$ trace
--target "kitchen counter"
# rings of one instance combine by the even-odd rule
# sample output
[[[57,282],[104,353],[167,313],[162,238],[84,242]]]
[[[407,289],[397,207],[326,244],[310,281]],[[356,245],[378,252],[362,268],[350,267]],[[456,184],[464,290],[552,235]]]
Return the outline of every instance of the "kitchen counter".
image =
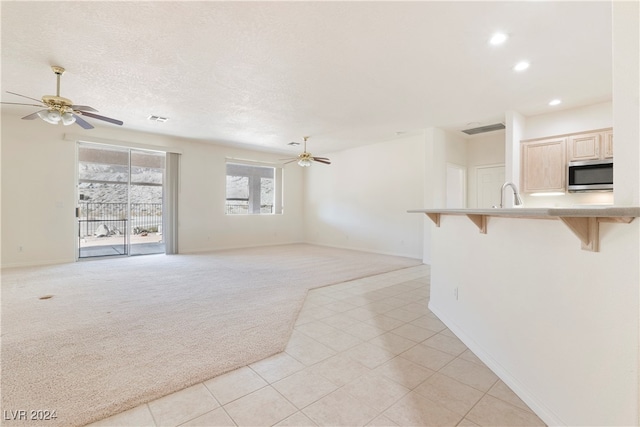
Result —
[[[472,214],[494,216],[525,217],[559,217],[564,216],[587,217],[640,217],[640,207],[624,207],[602,206],[596,206],[594,207],[569,207],[539,208],[505,208],[483,209],[423,209],[409,210],[408,213],[436,213],[458,215],[463,215]]]
[[[560,220],[582,241],[582,249],[597,252],[599,248],[599,222],[629,223],[640,216],[640,207],[595,206],[590,207],[544,208],[506,208],[484,209],[423,209],[409,210],[408,213],[425,213],[439,228],[441,215],[465,215],[476,225],[481,233],[487,234],[487,221],[489,217],[501,217]]]

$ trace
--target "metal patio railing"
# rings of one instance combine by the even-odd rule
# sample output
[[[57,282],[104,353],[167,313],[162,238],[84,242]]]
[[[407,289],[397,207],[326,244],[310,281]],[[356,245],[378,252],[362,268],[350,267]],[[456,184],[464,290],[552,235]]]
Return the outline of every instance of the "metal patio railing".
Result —
[[[230,198],[226,200],[226,214],[249,214],[249,199]],[[264,204],[260,206],[260,214],[269,214],[273,213],[273,204]]]
[[[78,219],[80,227],[79,233],[81,238],[88,236],[95,236],[102,233],[109,235],[125,234],[127,230],[126,227],[130,227],[129,233],[134,235],[161,231],[162,225],[162,203],[130,203],[130,213],[127,203],[106,203],[80,202],[78,205]],[[104,224],[104,228],[100,227]]]
[[[162,241],[162,203],[113,203],[79,202],[77,209],[78,231],[78,257],[83,258],[116,255],[130,255],[130,249],[133,255],[156,253],[161,253],[165,250]]]

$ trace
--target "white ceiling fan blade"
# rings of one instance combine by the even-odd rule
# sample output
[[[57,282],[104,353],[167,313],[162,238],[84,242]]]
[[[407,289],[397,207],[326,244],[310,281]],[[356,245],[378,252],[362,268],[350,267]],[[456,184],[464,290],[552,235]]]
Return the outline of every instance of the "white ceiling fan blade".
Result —
[[[311,158],[311,159],[317,162],[325,164],[331,164],[331,163],[328,159],[326,160],[314,157]]]
[[[36,101],[41,103],[42,105],[42,101],[39,99],[38,99],[23,95],[14,92],[8,91],[6,91],[7,93],[22,97]]]
[[[39,113],[46,111],[49,111],[46,109],[44,109],[28,115],[24,117],[21,118],[24,120],[33,120],[37,118],[39,118]]]
[[[119,125],[123,125],[123,122],[119,120],[99,115],[84,111],[79,112],[85,116],[90,117],[108,122],[114,124]]]
[[[0,102],[0,104],[11,105],[16,105],[31,106],[42,107],[46,105],[30,104],[19,103],[5,102]]]
[[[89,106],[77,105],[71,105],[71,107],[73,110],[80,111],[98,112],[99,111]]]
[[[85,129],[92,129],[95,127],[83,119],[78,115],[77,114],[73,114],[73,116],[76,120],[75,123]]]

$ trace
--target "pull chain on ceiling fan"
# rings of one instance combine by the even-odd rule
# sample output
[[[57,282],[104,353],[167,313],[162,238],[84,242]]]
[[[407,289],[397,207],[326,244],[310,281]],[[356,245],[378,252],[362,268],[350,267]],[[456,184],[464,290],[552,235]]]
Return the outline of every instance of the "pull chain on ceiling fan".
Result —
[[[56,76],[57,81],[56,90],[56,95],[46,95],[40,100],[13,92],[7,91],[7,93],[29,99],[41,103],[39,104],[32,104],[5,102],[0,102],[0,104],[19,105],[41,107],[46,108],[21,118],[25,120],[32,120],[39,117],[48,123],[55,124],[61,123],[66,126],[76,123],[84,129],[91,129],[95,127],[79,116],[85,116],[104,121],[118,125],[123,125],[122,121],[99,115],[93,113],[98,111],[92,107],[81,105],[76,105],[69,99],[60,96],[60,78],[65,71],[64,67],[54,66],[51,67]]]
[[[311,166],[311,162],[314,161],[325,164],[331,164],[330,159],[323,157],[316,157],[309,153],[307,151],[306,147],[309,136],[303,136],[304,144],[304,148],[303,153],[299,154],[297,158],[283,159],[280,160],[288,160],[284,164],[292,163],[296,160],[301,167],[307,167]]]

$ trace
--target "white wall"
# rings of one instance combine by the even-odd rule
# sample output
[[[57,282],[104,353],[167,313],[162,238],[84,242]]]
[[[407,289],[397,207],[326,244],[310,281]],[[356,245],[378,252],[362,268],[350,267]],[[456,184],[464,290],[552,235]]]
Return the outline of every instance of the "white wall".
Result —
[[[444,144],[445,148],[445,156],[446,162],[466,167],[468,162],[467,145],[467,139],[461,135],[455,134],[447,131],[443,131]]]
[[[444,181],[445,191],[445,207],[467,208],[467,205],[468,179],[467,156],[467,140],[461,135],[443,131],[445,154],[445,177]],[[449,176],[449,168],[452,167],[456,172]],[[463,179],[459,176],[463,173]],[[452,182],[448,182],[451,178]],[[462,184],[463,188],[459,188]]]
[[[515,111],[507,111],[505,115],[505,179],[506,182],[512,182],[519,189],[521,188],[520,181],[520,142],[524,137],[525,120],[524,116]],[[504,202],[504,207],[508,208],[513,207],[514,198],[508,197]]]
[[[425,161],[426,167],[424,179],[424,208],[444,208],[446,205],[446,185],[445,187],[447,154],[446,145],[446,134],[444,130],[436,128],[428,128],[425,133]],[[425,239],[425,244],[427,243],[429,239]]]
[[[141,148],[166,148],[182,152],[179,203],[179,249],[183,253],[235,247],[298,242],[303,240],[302,195],[302,173],[296,165],[286,166],[284,173],[285,211],[283,215],[256,216],[225,216],[225,158],[230,157],[273,162],[283,156],[163,136],[127,131],[115,128],[100,127],[87,131],[74,127],[54,126],[41,121],[23,121],[17,116],[3,114],[2,119],[2,267],[67,262],[74,261],[77,233],[74,211],[76,204],[75,179],[75,142],[63,139],[65,131],[80,135],[87,141],[102,139],[119,141]]]
[[[505,135],[504,131],[497,131],[478,136],[473,137],[467,140],[467,163],[469,168],[480,166],[504,164],[505,158]]]
[[[556,111],[552,111],[548,113],[526,117],[526,124],[524,130],[523,139],[527,139],[540,138],[544,137],[611,127],[613,126],[612,107],[612,102],[608,101],[587,106],[576,108]]]
[[[614,139],[614,197],[616,205],[629,206],[640,206],[640,83],[639,79],[640,73],[640,3],[636,2],[613,2],[613,14],[614,18],[613,33],[613,94],[614,98],[613,111]],[[618,187],[617,183],[626,183]]]
[[[30,122],[16,123],[19,118],[3,116],[1,134],[2,166],[2,266],[72,261],[74,257],[74,238],[78,231],[74,228],[75,188],[75,145],[62,140],[61,130],[53,127],[51,135],[45,132],[44,123],[34,123]]]
[[[358,148],[326,154],[331,159],[332,165],[314,164],[305,170],[305,238],[311,243],[418,258],[422,258],[422,244],[423,218],[419,215],[406,213],[408,209],[415,209],[423,207],[424,163],[424,135],[418,134]]]

